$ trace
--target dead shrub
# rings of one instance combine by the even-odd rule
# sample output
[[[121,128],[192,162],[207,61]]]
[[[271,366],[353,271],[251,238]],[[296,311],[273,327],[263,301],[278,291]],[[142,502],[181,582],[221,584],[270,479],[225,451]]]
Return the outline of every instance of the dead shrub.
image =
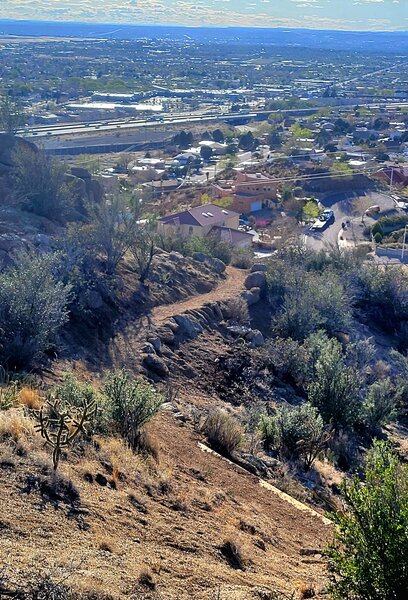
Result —
[[[226,312],[230,321],[239,324],[244,324],[248,323],[250,319],[249,316],[248,305],[246,301],[241,297],[230,298],[226,304]]]
[[[111,542],[107,539],[103,539],[99,542],[98,546],[99,550],[110,553],[113,553],[113,547]]]
[[[141,585],[151,590],[155,590],[156,586],[156,583],[155,578],[152,571],[149,567],[144,567],[146,568],[143,568],[139,576],[138,580]]]
[[[159,446],[158,442],[154,439],[148,429],[149,428],[144,427],[139,433],[137,437],[137,452],[143,456],[147,457],[151,457],[157,462],[159,462]]]
[[[227,539],[223,544],[220,549],[222,554],[232,568],[236,569],[245,570],[246,566],[246,562],[243,555],[242,550],[239,544],[236,540],[231,539]]]
[[[219,409],[215,409],[210,412],[203,426],[203,431],[206,436],[209,443],[213,449],[227,456],[231,456],[234,451],[239,449],[242,445],[244,437],[244,432],[241,426],[236,419],[224,411]]]
[[[304,600],[308,599],[313,598],[317,595],[316,594],[314,586],[303,582],[301,582],[298,587],[298,591],[300,600]]]
[[[18,399],[20,404],[31,410],[39,410],[42,406],[44,402],[43,400],[37,391],[31,388],[23,387],[20,391],[18,395]]]

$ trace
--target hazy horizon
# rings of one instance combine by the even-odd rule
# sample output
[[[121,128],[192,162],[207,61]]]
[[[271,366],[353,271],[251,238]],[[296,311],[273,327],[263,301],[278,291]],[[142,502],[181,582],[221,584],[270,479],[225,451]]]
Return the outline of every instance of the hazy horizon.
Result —
[[[119,0],[7,0],[7,6],[0,7],[0,19],[18,20],[110,24],[127,25],[145,25],[191,27],[242,27],[308,29],[315,30],[387,32],[406,32],[408,28],[408,12],[405,0],[288,0],[284,3],[280,0],[209,0]]]

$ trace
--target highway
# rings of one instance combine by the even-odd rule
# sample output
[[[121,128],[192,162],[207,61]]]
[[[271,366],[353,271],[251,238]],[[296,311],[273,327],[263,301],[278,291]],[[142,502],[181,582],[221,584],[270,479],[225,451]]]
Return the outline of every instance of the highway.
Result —
[[[18,131],[18,134],[28,138],[34,138],[56,136],[67,136],[97,133],[115,132],[140,128],[156,128],[160,126],[194,123],[201,123],[217,121],[234,121],[238,119],[247,120],[266,117],[272,114],[308,113],[317,112],[323,107],[310,107],[302,109],[289,109],[277,111],[255,110],[257,111],[228,113],[223,112],[215,113],[182,113],[157,117],[133,117],[117,119],[101,120],[78,123],[62,123],[58,124],[32,127],[28,126]],[[384,108],[408,107],[408,102],[395,102],[384,104],[363,104],[359,105],[368,108]],[[347,108],[348,104],[332,108]]]

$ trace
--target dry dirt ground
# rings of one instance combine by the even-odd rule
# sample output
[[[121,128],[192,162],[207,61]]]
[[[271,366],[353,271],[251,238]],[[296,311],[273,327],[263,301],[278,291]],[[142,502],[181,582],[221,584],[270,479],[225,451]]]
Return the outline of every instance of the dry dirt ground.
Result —
[[[0,442],[0,565],[17,578],[32,569],[44,569],[63,577],[75,588],[88,589],[111,595],[114,599],[225,600],[275,599],[273,592],[278,591],[299,598],[326,598],[327,574],[322,551],[331,537],[332,527],[310,512],[305,511],[260,484],[258,478],[199,448],[202,437],[196,430],[193,407],[200,409],[217,404],[217,397],[201,391],[184,379],[178,400],[165,406],[149,426],[149,435],[158,451],[158,461],[133,455],[118,439],[97,438],[95,445],[80,445],[61,463],[60,472],[79,491],[79,499],[68,492],[50,496],[49,450],[44,449],[38,435],[20,426],[16,441]],[[226,299],[237,294],[243,287],[246,272],[228,267],[226,280],[209,292],[182,302],[153,309],[151,319],[157,324],[190,308],[197,308],[208,301]],[[120,355],[112,358],[112,364],[132,366],[145,325],[139,322],[119,341]],[[242,554],[243,569],[233,568],[220,550],[226,540],[236,541]],[[83,364],[73,361],[71,365],[82,378],[95,381],[100,373],[87,371]],[[148,585],[140,581],[142,573],[149,573]]]
[[[61,472],[71,478],[81,495],[76,511],[64,501],[51,502],[35,488],[28,493],[27,474],[40,473],[45,462],[33,467],[32,456],[11,459],[3,447],[0,472],[1,539],[0,563],[11,569],[25,571],[30,567],[55,569],[57,565],[60,573],[73,573],[68,581],[75,587],[97,590],[118,598],[142,598],[227,600],[259,598],[262,590],[277,590],[302,597],[300,590],[310,587],[320,599],[326,582],[325,562],[320,553],[330,537],[331,529],[317,517],[302,511],[259,485],[257,478],[198,448],[198,436],[188,426],[175,420],[171,412],[164,410],[152,425],[151,434],[159,446],[159,464],[146,463],[132,456],[115,441],[106,443],[103,451],[104,463],[115,464],[115,489],[84,480],[100,473],[112,478],[91,449],[84,459],[74,455],[62,465]],[[228,538],[240,544],[246,570],[232,569],[219,549]],[[152,570],[156,588],[154,596],[137,581],[145,569]]]

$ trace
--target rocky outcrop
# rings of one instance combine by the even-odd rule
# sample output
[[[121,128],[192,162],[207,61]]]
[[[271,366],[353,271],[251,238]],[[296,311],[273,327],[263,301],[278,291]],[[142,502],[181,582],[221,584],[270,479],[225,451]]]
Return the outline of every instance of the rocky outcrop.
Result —
[[[0,175],[8,174],[14,163],[14,154],[20,152],[29,151],[34,152],[38,151],[37,147],[32,143],[22,138],[10,134],[2,133],[0,136]]]

